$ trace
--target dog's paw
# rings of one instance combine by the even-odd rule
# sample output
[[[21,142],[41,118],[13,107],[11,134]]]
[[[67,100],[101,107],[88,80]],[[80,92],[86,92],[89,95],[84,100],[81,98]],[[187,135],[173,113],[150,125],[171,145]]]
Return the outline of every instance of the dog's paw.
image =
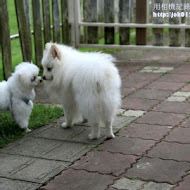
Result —
[[[93,140],[97,139],[93,134],[89,134],[88,136],[89,140]]]
[[[89,140],[95,140],[100,138],[100,137],[99,133],[98,135],[91,134],[91,132],[88,136]]]
[[[33,107],[33,102],[30,100],[28,104],[29,106]]]
[[[67,122],[63,122],[65,123],[62,123],[62,126],[61,124],[62,128],[67,129],[65,128],[70,128],[71,127]]]
[[[27,133],[31,132],[31,129],[27,128],[25,130],[26,134]]]
[[[114,139],[115,137],[116,136],[112,133],[110,134],[105,135],[107,136],[107,139]]]

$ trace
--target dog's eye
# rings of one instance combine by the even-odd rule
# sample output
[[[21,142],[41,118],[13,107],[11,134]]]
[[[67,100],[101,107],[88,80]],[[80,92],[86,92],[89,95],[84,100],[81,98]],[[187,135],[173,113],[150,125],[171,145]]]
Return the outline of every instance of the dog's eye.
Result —
[[[53,69],[49,67],[47,69],[49,72]]]
[[[35,81],[36,77],[35,75],[31,80],[32,82]]]

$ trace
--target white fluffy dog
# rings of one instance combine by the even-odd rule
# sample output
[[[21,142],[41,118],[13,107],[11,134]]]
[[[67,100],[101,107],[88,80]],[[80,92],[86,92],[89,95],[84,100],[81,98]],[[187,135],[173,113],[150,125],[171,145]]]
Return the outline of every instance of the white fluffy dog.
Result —
[[[113,63],[114,59],[111,55],[100,53],[82,53],[70,47],[63,45],[52,43],[47,43],[44,52],[42,63],[44,71],[43,75],[43,79],[46,80],[46,84],[47,92],[62,101],[66,120],[62,125],[63,128],[71,127],[79,117],[88,119],[89,123],[92,127],[89,135],[89,139],[96,139],[100,137],[100,124],[102,121],[106,128],[106,134],[108,138],[113,138],[115,137],[112,130],[112,123],[117,109],[120,105],[121,98],[120,93],[121,80],[118,71]]]
[[[0,82],[0,110],[9,111],[11,112],[13,118],[20,127],[20,128],[25,129],[25,132],[29,132],[31,131],[28,127],[28,123],[30,115],[32,111],[33,105],[33,101],[35,97],[35,93],[34,88],[41,80],[41,77],[38,77],[39,71],[38,67],[31,63],[24,62],[15,67],[15,71],[12,75],[7,81],[4,81]]]

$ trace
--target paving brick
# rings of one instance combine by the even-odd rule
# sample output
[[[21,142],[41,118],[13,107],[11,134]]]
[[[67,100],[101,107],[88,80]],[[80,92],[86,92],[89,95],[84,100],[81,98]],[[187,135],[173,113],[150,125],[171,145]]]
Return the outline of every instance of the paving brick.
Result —
[[[49,160],[41,159],[35,159],[33,162],[27,165],[25,165],[17,171],[16,171],[10,175],[14,179],[18,179],[31,182],[44,184],[44,183],[52,178],[65,169],[69,166],[69,163],[62,162]]]
[[[120,116],[116,117],[113,123],[113,130],[115,132],[113,133],[118,132],[118,130],[122,128],[127,126],[129,124],[136,119],[136,117],[130,116]]]
[[[151,82],[148,81],[146,81],[140,80],[139,81],[135,80],[137,81],[129,79],[126,81],[125,79],[126,82],[121,85],[125,88],[135,88],[136,89],[141,88],[145,86],[149,83]]]
[[[14,145],[9,146],[1,151],[7,153],[23,155],[25,156],[40,157],[48,152],[52,150],[56,147],[62,144],[60,143],[62,142],[51,140],[46,139],[32,138],[26,138],[16,143],[12,144]]]
[[[3,190],[35,190],[41,186],[42,185],[38,184],[27,182],[17,180],[2,178],[0,178],[0,189]]]
[[[117,135],[119,136],[132,137],[145,139],[150,140],[160,140],[162,138],[171,130],[169,126],[152,125],[142,124],[132,123],[134,124],[130,124],[126,129],[120,131]]]
[[[160,77],[162,74],[152,73],[144,73],[136,72],[138,73],[133,73],[126,77],[126,83],[127,81],[127,80],[140,81],[149,81],[149,82],[154,80]]]
[[[187,128],[190,127],[190,118],[187,118],[180,126]]]
[[[126,176],[130,178],[135,178],[137,177],[143,180],[146,180],[165,183],[175,184],[182,179],[182,175],[183,177],[190,168],[190,163],[184,162],[178,162],[170,160],[163,160],[156,158],[149,158],[143,157],[145,158],[140,159],[132,168],[127,171]]]
[[[186,65],[182,65],[177,68],[176,69],[171,72],[173,73],[184,74],[188,74],[189,76],[190,72],[190,65],[188,64],[184,64]]]
[[[167,82],[164,82],[160,81],[162,82],[156,81],[153,82],[145,87],[146,88],[157,89],[162,90],[166,90],[175,91],[180,89],[184,84],[184,83]]]
[[[102,126],[101,129],[101,137],[99,140],[93,141],[89,140],[88,137],[89,132],[90,134],[91,128],[91,127],[86,125],[88,125],[88,122],[85,126],[81,126],[79,125],[71,127],[72,128],[63,129],[59,124],[47,129],[35,134],[36,137],[44,138],[54,140],[64,140],[74,142],[78,142],[92,144],[96,145],[100,143],[105,140],[104,133],[105,135],[105,130]],[[129,118],[123,118],[122,116],[122,120],[121,122],[121,117],[116,117],[116,119],[114,121],[114,126],[116,122],[118,128],[124,125],[123,123],[128,122]]]
[[[174,188],[174,190],[189,190],[190,184],[190,175],[189,175],[185,177],[184,177],[182,182],[180,182],[178,187]]]
[[[165,99],[172,94],[172,91],[166,91],[154,89],[141,89],[137,91],[130,95],[128,96],[131,98],[149,99],[152,100],[163,100]]]
[[[107,174],[111,175],[118,176],[125,172],[125,170],[131,167],[131,163],[132,165],[136,160],[139,157],[128,155],[124,155],[116,153],[103,152],[99,152],[98,151],[94,152],[90,152],[85,156],[75,163],[72,168],[77,169],[94,172],[97,172],[103,174]]]
[[[160,112],[149,112],[147,113],[142,117],[136,120],[137,123],[152,124],[162,125],[166,126],[170,125],[173,126],[178,124],[185,119],[186,116],[183,114],[166,113]]]
[[[115,184],[111,186],[114,187],[114,188],[124,190],[124,189],[131,190],[138,190],[142,189],[143,186],[146,182],[138,180],[132,180],[122,177],[124,178],[121,178],[114,183]]]
[[[129,117],[133,117],[137,118],[142,116],[145,112],[146,111],[136,110],[129,110],[125,111],[122,115],[123,116]]]
[[[107,186],[112,184],[114,179],[115,179],[113,176],[103,175],[96,173],[91,173],[81,170],[76,170],[71,169],[64,171],[61,175],[57,176],[53,181],[49,183],[45,186],[40,189],[43,190],[97,190],[106,189]]]
[[[184,91],[185,93],[185,91],[190,92],[190,84],[186,84],[180,91]]]
[[[93,146],[85,144],[80,143],[64,142],[62,145],[54,149],[48,153],[42,156],[44,158],[55,160],[65,161],[72,162],[76,160],[85,154],[92,149]]]
[[[162,142],[158,144],[152,149],[148,152],[148,156],[153,157],[166,159],[170,159],[178,161],[186,161],[190,162],[190,144],[184,144],[174,143]]]
[[[34,159],[26,157],[15,155],[2,154],[1,152],[0,157],[0,176],[3,177],[10,177],[10,175],[16,171],[21,170],[19,169],[23,167],[23,166],[27,165],[34,161]]]
[[[92,141],[88,139],[88,134],[90,133],[91,129],[91,127],[89,126],[79,126],[81,125],[74,126],[71,128],[63,129],[62,127],[55,125],[57,126],[54,126],[45,130],[38,132],[40,133],[33,134],[37,137],[49,139],[60,140],[62,141],[63,140],[75,142],[86,143],[90,144],[95,145],[99,144],[104,141],[106,137],[104,136],[105,134],[105,130],[103,124],[101,127],[101,138],[98,140]],[[116,132],[121,128],[127,125],[133,121],[133,120],[137,118],[133,117],[128,117],[119,116],[115,117],[113,125],[114,132]],[[124,109],[123,112],[125,111]]]
[[[170,132],[170,133],[165,139],[166,141],[173,142],[186,143],[190,143],[190,128],[185,128],[179,127],[177,128]]]
[[[135,90],[135,88],[122,88],[121,90],[121,94],[122,98],[123,98],[129,95],[130,94],[132,94]]]
[[[140,71],[140,72],[149,73],[165,73],[173,70],[173,67],[163,67],[151,66],[147,66],[145,67],[141,70]]]
[[[190,92],[185,91],[187,92],[182,91],[178,91],[173,94],[171,95],[181,97],[186,97],[186,98],[190,97]]]
[[[166,101],[173,102],[183,102],[188,98],[184,97],[175,96],[172,96],[168,97]]]
[[[160,183],[148,182],[148,184],[147,182],[141,190],[171,190],[174,186],[175,185],[171,185],[166,183]]]
[[[158,105],[158,106],[154,108],[155,111],[166,112],[174,113],[185,114],[190,114],[190,103],[178,102],[162,102],[162,103]]]
[[[135,98],[131,98],[125,97],[127,98],[123,99],[122,104],[122,108],[126,109],[137,110],[142,110],[146,111],[149,110],[159,103],[159,100],[151,100],[143,99]]]
[[[134,138],[117,137],[114,139],[110,139],[112,140],[107,141],[99,147],[102,150],[108,151],[114,153],[119,153],[129,155],[141,155],[151,148],[155,143],[155,141],[149,140],[145,140]]]
[[[182,83],[186,83],[190,81],[190,75],[184,74],[167,74],[163,76],[158,79],[159,83],[160,81],[171,82]]]

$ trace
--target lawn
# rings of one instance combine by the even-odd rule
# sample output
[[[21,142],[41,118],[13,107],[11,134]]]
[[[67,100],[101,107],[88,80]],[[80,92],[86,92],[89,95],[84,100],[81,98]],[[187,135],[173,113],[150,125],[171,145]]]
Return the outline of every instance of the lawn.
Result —
[[[63,111],[61,108],[55,107],[46,106],[39,104],[38,104],[34,106],[29,122],[29,128],[33,130],[47,124],[52,121],[62,116],[63,115]],[[8,112],[4,112],[0,111],[0,148],[4,147],[5,145],[18,139],[25,135],[26,133],[21,129],[19,127],[13,120],[10,113]]]
[[[10,33],[11,35],[16,34],[18,34],[18,28],[17,24],[16,13],[15,9],[14,2],[13,0],[8,0],[8,7],[9,17]],[[12,68],[14,71],[15,66],[21,62],[22,62],[22,57],[20,44],[19,39],[15,39],[11,41],[12,62]],[[116,53],[120,51],[121,50],[114,50],[106,48],[107,49],[91,48],[79,48],[79,50],[84,51],[100,51],[108,53]],[[136,38],[136,33],[134,28],[131,28],[130,31],[130,44],[135,44]],[[147,40],[150,41],[151,41],[152,38],[151,31],[153,29],[149,28],[147,30]],[[4,80],[3,79],[2,67],[1,58],[1,51],[0,54],[0,81]],[[115,44],[119,44],[119,33],[116,32],[115,37]],[[35,63],[34,43],[33,38],[32,36],[33,52],[33,62]],[[102,36],[99,40],[99,44],[104,44],[105,42],[104,38]],[[31,13],[31,31],[33,28],[33,24],[32,15]],[[30,11],[32,14],[31,6],[30,7]],[[52,22],[52,17],[51,19],[51,24]],[[51,8],[50,10],[52,11]]]

